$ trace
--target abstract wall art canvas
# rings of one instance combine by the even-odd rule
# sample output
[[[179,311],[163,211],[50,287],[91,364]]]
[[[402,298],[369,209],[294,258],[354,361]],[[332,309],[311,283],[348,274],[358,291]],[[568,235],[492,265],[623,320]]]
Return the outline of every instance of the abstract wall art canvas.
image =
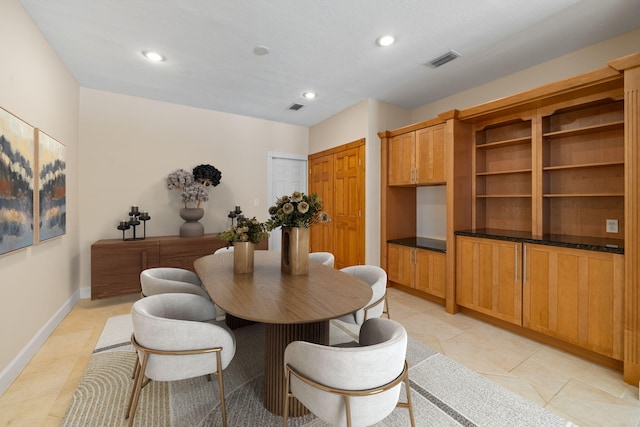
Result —
[[[34,243],[34,177],[35,165],[34,128],[5,110],[0,108],[0,254],[2,254],[26,247]]]
[[[38,147],[38,207],[39,213],[38,226],[38,238],[40,242],[65,234],[66,230],[66,167],[65,146],[38,129],[37,133]]]

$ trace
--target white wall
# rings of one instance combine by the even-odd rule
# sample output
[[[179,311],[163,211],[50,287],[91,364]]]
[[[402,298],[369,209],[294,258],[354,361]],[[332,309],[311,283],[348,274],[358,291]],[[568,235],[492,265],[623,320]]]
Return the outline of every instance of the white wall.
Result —
[[[80,241],[83,256],[80,263],[82,287],[90,287],[90,244],[101,239],[121,238],[123,233],[115,228],[134,205],[149,213],[151,220],[147,222],[147,236],[177,235],[182,221],[178,213],[181,206],[179,191],[166,189],[166,176],[177,168],[189,170],[200,164],[211,164],[222,172],[221,184],[209,189],[210,200],[201,205],[206,213],[201,221],[207,233],[220,232],[231,224],[227,213],[237,205],[241,206],[245,215],[263,220],[267,219],[269,206],[274,202],[267,199],[267,151],[275,151],[307,155],[308,139],[308,128],[248,117],[150,100],[90,89],[82,88],[80,92],[80,137],[82,145],[80,152],[80,210],[82,225]],[[138,227],[137,236],[143,231]]]
[[[0,258],[0,394],[6,389],[48,335],[79,297],[77,276],[80,251],[78,244],[79,217],[78,212],[78,85],[35,26],[17,0],[3,0],[0,4],[0,39],[2,43],[2,64],[0,68],[0,106],[66,145],[67,218],[66,235],[1,256]]]

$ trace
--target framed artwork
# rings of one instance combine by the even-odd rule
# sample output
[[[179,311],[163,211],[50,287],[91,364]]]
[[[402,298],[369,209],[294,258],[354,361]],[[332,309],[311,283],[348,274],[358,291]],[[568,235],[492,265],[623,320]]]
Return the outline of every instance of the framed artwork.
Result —
[[[37,152],[38,166],[38,241],[41,242],[62,235],[66,234],[66,165],[65,146],[48,135],[38,129],[37,134],[38,154]]]
[[[0,255],[9,252],[34,244],[34,175],[35,161],[34,128],[5,110],[0,108]]]

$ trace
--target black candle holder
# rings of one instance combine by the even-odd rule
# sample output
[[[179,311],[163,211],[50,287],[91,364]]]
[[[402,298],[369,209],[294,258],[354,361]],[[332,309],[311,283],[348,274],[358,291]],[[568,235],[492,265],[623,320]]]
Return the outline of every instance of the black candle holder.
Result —
[[[137,240],[144,240],[146,237],[146,221],[150,220],[151,218],[147,212],[140,212],[137,206],[132,206],[129,215],[129,220],[122,220],[117,227],[117,229],[122,231],[122,238],[124,241]],[[143,224],[143,237],[136,237],[136,227],[142,222]],[[125,234],[128,229],[132,229],[133,235],[131,238],[126,238]]]
[[[242,215],[242,211],[240,206],[235,206],[235,209],[231,211],[228,215],[229,218],[231,218],[231,225],[233,228],[234,224],[234,220],[237,218],[238,219],[242,219],[245,217]]]

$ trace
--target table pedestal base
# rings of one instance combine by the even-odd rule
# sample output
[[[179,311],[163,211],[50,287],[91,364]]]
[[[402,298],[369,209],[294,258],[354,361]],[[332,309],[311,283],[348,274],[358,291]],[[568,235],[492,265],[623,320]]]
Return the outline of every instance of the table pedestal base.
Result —
[[[265,371],[264,375],[265,389],[265,397],[264,404],[266,409],[277,415],[283,416],[283,401],[286,388],[284,369],[284,352],[287,345],[294,341],[306,341],[325,345],[329,345],[329,320],[319,322],[295,324],[266,324],[265,347]],[[305,415],[309,413],[308,409],[293,397],[289,403],[289,417],[295,417]]]

